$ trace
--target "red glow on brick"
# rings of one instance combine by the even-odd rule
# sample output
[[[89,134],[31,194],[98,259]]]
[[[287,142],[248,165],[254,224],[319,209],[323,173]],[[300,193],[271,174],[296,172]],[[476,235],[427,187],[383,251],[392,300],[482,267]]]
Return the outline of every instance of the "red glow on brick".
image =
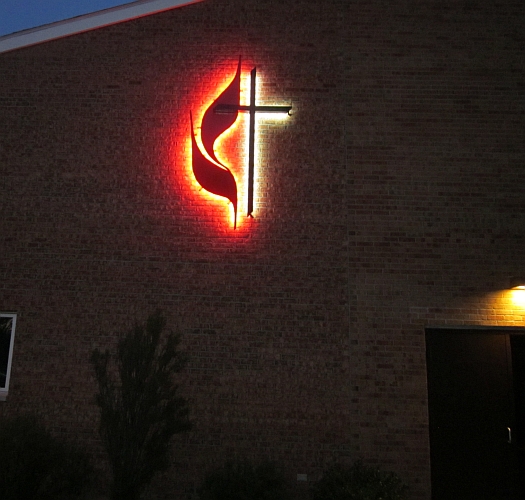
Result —
[[[217,71],[208,74],[204,73],[202,80],[205,84],[199,85],[191,100],[187,109],[186,127],[180,127],[177,136],[184,134],[183,147],[177,147],[175,163],[182,167],[183,174],[182,178],[187,187],[183,192],[188,199],[188,205],[195,214],[196,219],[201,219],[209,226],[209,222],[219,230],[224,230],[225,226],[233,230],[235,222],[235,216],[232,204],[228,199],[205,190],[197,181],[194,174],[192,164],[192,145],[189,116],[191,110],[193,121],[196,141],[202,154],[212,160],[206,153],[200,135],[200,129],[203,117],[206,111],[220,94],[228,87],[237,68],[237,63],[233,62]],[[219,136],[215,143],[215,153],[217,160],[228,168],[235,179],[237,186],[238,206],[244,206],[246,202],[245,197],[245,181],[246,145],[245,128],[246,117],[240,113],[232,126]],[[243,227],[251,226],[253,224],[239,213],[237,217],[237,231]],[[245,98],[249,82],[241,73],[241,103]],[[181,175],[181,169],[177,168],[175,175]],[[177,184],[182,180],[178,178]]]

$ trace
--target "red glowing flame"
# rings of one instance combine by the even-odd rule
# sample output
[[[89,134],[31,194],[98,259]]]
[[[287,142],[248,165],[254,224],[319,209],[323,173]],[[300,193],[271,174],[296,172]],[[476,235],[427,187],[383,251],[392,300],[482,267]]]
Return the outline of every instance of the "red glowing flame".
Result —
[[[192,167],[196,179],[203,188],[212,193],[226,198],[232,203],[234,210],[234,227],[236,227],[237,211],[237,184],[230,170],[218,160],[214,148],[215,143],[219,136],[231,127],[237,119],[238,112],[219,114],[213,110],[219,104],[240,106],[240,83],[241,63],[240,58],[235,76],[229,85],[207,109],[201,123],[201,139],[204,150],[208,157],[201,151],[195,138],[191,111],[190,116],[192,147]]]

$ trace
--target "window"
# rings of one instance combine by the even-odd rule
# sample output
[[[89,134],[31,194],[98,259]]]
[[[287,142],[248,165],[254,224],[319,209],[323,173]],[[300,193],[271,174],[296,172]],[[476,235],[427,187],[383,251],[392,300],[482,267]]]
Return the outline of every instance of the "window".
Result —
[[[16,314],[8,313],[0,313],[0,401],[5,400],[8,392],[10,376],[11,364],[15,331],[16,321]]]

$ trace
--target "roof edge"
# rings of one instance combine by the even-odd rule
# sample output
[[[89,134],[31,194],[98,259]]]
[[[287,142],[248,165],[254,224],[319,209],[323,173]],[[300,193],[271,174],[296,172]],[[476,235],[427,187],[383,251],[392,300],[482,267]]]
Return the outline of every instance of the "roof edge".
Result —
[[[34,28],[21,31],[0,37],[0,53],[3,53],[80,33],[131,20],[203,1],[204,0],[138,0],[138,1],[115,7],[79,16]]]

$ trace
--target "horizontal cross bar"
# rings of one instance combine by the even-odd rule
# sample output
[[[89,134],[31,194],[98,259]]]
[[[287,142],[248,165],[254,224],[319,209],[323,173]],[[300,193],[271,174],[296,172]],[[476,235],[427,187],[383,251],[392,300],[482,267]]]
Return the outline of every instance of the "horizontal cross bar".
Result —
[[[253,111],[257,112],[276,113],[285,113],[289,114],[293,106],[254,106],[222,104],[219,104],[214,107],[214,112],[218,114],[225,114],[232,113],[238,111],[244,111],[249,112]]]

